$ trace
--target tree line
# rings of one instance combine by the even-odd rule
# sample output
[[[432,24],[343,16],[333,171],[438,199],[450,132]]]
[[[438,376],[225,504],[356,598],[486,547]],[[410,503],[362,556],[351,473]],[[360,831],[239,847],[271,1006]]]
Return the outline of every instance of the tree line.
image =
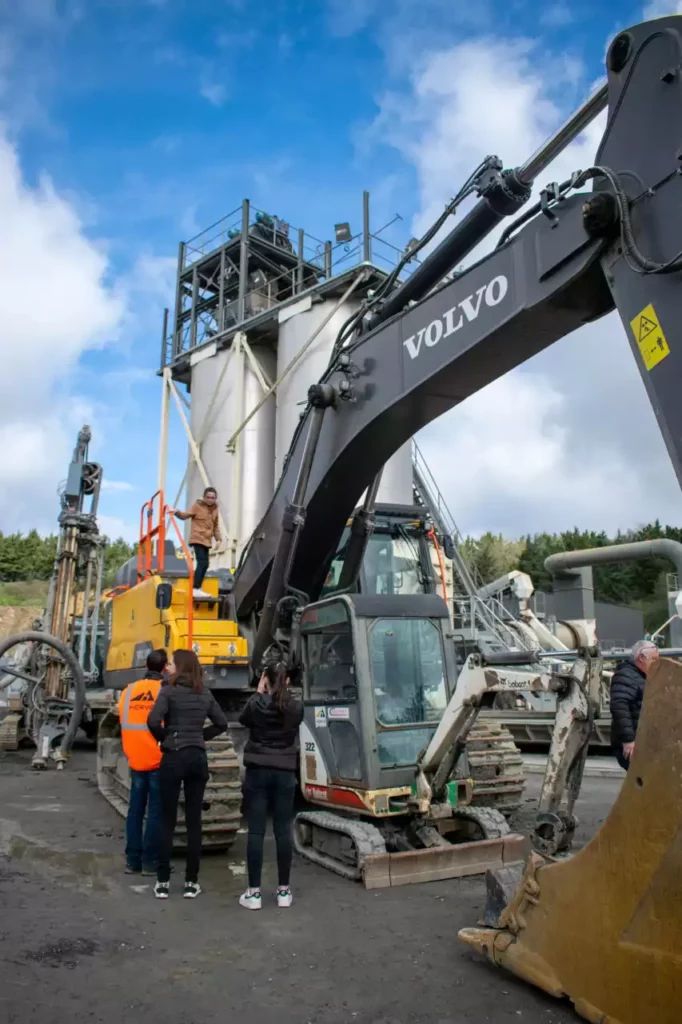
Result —
[[[19,582],[41,580],[48,580],[52,572],[56,555],[58,539],[56,535],[41,536],[35,529],[24,535],[19,533],[7,534],[0,533],[0,582]],[[114,541],[104,538],[104,586],[111,586],[117,569],[137,551],[137,545],[129,544],[121,538]]]
[[[657,520],[637,529],[610,536],[605,532],[572,530],[559,533],[540,533],[511,541],[489,532],[477,539],[467,538],[462,542],[461,552],[469,567],[483,583],[488,583],[514,569],[529,573],[537,591],[551,592],[551,578],[544,567],[545,558],[554,553],[665,538],[682,542],[682,528],[664,525]],[[667,560],[653,558],[634,562],[612,563],[594,567],[593,575],[596,600],[642,608],[646,629],[656,628],[668,617],[666,576],[674,569]]]
[[[605,532],[572,530],[559,533],[540,533],[512,540],[488,532],[479,538],[466,537],[459,546],[463,557],[480,582],[487,583],[516,568],[529,574],[537,591],[551,592],[551,579],[544,567],[544,560],[553,553],[661,538],[667,538],[682,542],[682,528],[664,525],[657,520],[642,527],[610,536]],[[645,614],[645,623],[653,628],[666,618],[667,602],[666,575],[672,568],[664,559],[648,559],[643,561],[609,564],[593,568],[596,600],[641,607]],[[26,534],[0,534],[0,582],[48,580],[52,571],[57,548],[57,535],[42,537],[35,529]],[[105,538],[104,557],[104,586],[111,586],[117,569],[136,552],[136,546],[120,538],[114,541]]]

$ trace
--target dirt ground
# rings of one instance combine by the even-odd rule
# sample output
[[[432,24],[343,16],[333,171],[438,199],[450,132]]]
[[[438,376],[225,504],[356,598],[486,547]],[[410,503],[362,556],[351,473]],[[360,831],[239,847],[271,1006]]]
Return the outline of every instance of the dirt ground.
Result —
[[[230,856],[206,857],[201,870],[204,893],[197,901],[183,901],[178,892],[183,866],[176,867],[176,890],[167,903],[154,900],[148,881],[123,875],[123,822],[96,792],[93,752],[77,750],[64,772],[31,773],[29,752],[0,755],[0,1020],[6,1024],[117,1024],[134,1021],[158,1024],[226,1024],[447,1024],[517,1021],[547,1024],[578,1021],[571,1008],[498,971],[457,940],[458,928],[475,923],[484,901],[483,879],[449,881],[371,892],[297,859],[293,867],[294,905],[280,912],[274,904],[273,844],[267,840],[263,911],[249,914],[236,903],[245,883],[243,838]],[[583,841],[604,819],[621,783],[619,779],[587,778],[581,801]],[[538,775],[529,779],[529,801],[541,782]],[[520,822],[532,817],[532,803],[526,803]]]

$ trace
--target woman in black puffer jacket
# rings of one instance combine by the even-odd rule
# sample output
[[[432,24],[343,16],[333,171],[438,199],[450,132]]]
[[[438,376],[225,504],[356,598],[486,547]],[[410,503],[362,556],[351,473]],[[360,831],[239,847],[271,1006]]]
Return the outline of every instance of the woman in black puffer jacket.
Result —
[[[279,664],[265,668],[256,693],[252,696],[240,716],[240,721],[249,731],[249,738],[244,749],[245,777],[243,791],[248,830],[247,850],[248,890],[240,897],[240,904],[249,910],[259,910],[261,906],[261,877],[264,837],[268,811],[271,810],[277,851],[278,879],[277,903],[280,908],[291,907],[292,897],[289,885],[292,856],[292,825],[298,758],[298,734],[303,715],[303,706],[291,693],[285,665]]]
[[[159,771],[162,829],[155,895],[160,899],[169,896],[170,864],[180,790],[184,785],[187,846],[184,897],[195,898],[201,891],[198,880],[202,838],[201,818],[204,793],[209,776],[205,743],[227,730],[227,720],[212,694],[204,690],[202,669],[196,654],[188,650],[174,651],[167,668],[170,685],[162,687],[147,720],[147,728],[160,743],[163,754]],[[205,727],[207,717],[213,724]]]

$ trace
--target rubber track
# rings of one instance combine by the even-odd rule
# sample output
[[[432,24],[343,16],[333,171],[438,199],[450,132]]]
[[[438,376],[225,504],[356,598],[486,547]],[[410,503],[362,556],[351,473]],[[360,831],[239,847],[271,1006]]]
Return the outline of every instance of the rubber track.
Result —
[[[300,855],[313,862],[332,870],[346,878],[357,880],[361,878],[364,861],[367,856],[386,853],[385,843],[380,831],[372,824],[325,811],[303,811],[296,816],[293,833],[295,848]],[[349,838],[355,847],[356,857],[356,866],[344,864],[317,850],[312,846],[303,843],[299,828],[302,822],[315,828],[343,834]],[[313,831],[313,843],[316,838]]]
[[[209,772],[209,781],[206,787],[204,803],[210,805],[202,812],[202,850],[228,851],[235,841],[241,822],[241,802],[242,798],[239,761],[229,738],[222,737],[206,743]],[[129,802],[129,789],[122,778],[107,771],[104,775],[106,785],[99,785],[100,792],[121,816],[126,816]],[[184,795],[181,791],[173,848],[174,852],[181,853],[186,849],[186,834],[184,814]],[[98,764],[98,778],[101,771]]]
[[[470,732],[466,747],[474,789],[471,807],[490,807],[508,815],[519,808],[522,802],[525,786],[522,754],[515,744],[511,732],[497,721],[483,721],[479,719]]]
[[[462,806],[455,809],[454,814],[455,819],[464,820],[474,823],[480,827],[483,833],[482,839],[495,839],[510,834],[510,828],[503,814],[497,810],[487,807]]]
[[[0,723],[0,750],[15,751],[18,749],[21,717],[18,713],[10,712],[4,717]]]

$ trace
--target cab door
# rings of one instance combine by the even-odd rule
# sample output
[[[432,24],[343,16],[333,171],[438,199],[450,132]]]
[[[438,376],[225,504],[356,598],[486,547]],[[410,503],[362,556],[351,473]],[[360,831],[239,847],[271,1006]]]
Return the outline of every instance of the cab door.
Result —
[[[366,754],[362,741],[362,723],[361,690],[357,676],[357,660],[355,656],[355,640],[350,601],[345,595],[308,606],[304,611],[301,620],[301,638],[303,661],[304,720],[301,729],[301,783],[305,797],[317,802],[330,799],[329,788],[333,785],[358,789],[366,788],[367,775]]]

